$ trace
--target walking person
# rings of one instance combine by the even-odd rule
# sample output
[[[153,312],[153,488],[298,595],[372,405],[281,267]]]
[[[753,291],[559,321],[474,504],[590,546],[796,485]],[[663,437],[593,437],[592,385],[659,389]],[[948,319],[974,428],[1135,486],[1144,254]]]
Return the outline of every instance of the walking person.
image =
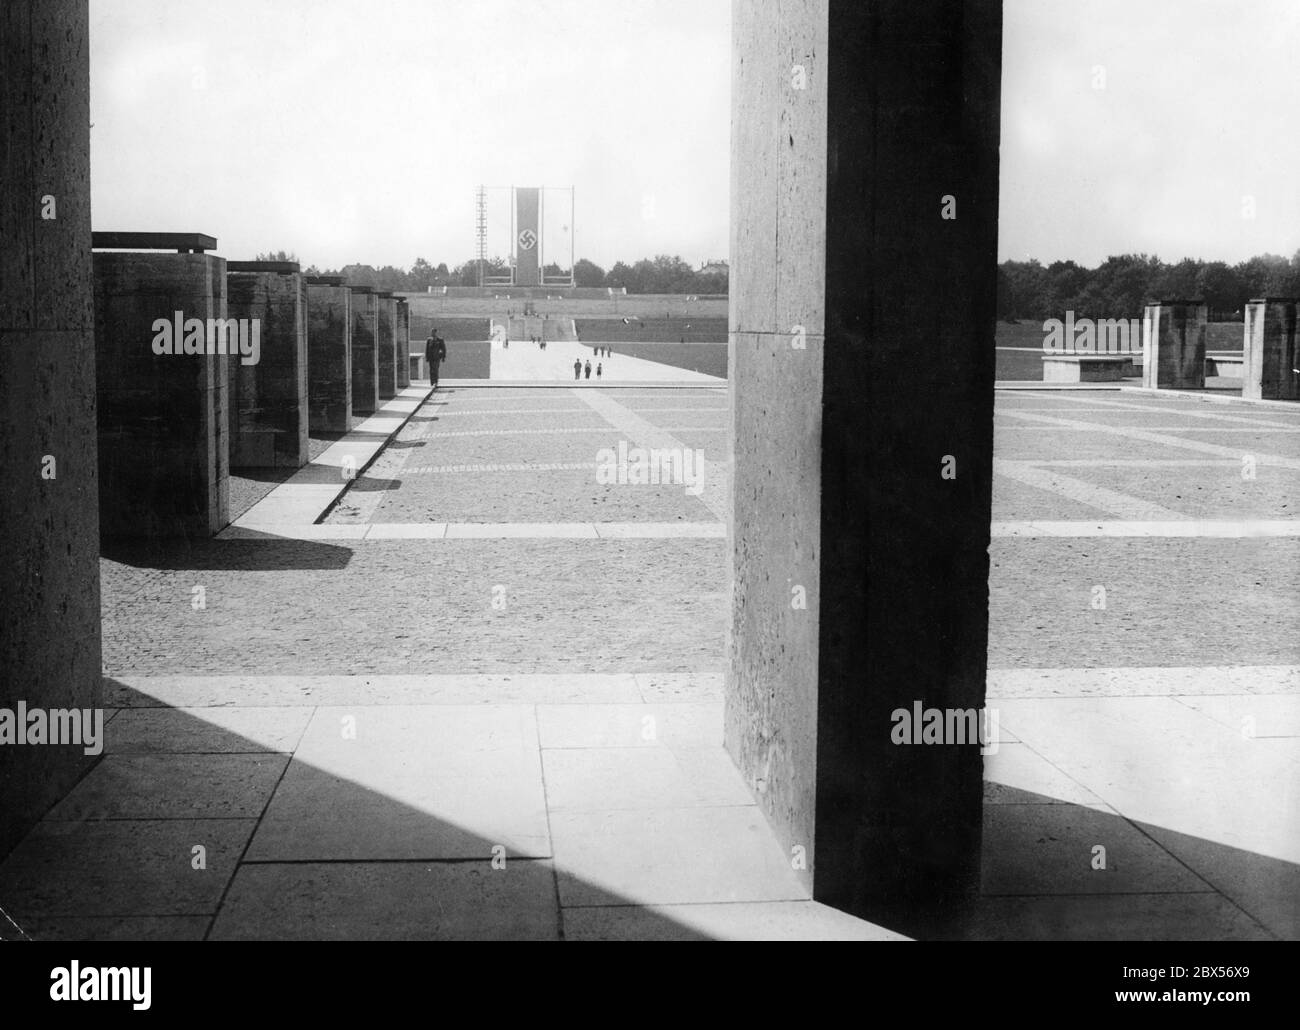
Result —
[[[602,372],[602,366],[599,362],[596,367],[596,375],[598,379],[601,378]]]
[[[585,365],[585,378],[590,380],[592,369],[591,362],[588,360]]]
[[[440,365],[447,355],[446,344],[439,335],[435,327],[431,327],[430,334],[426,342],[425,355],[429,370],[430,383],[435,390],[438,386],[440,371]]]
[[[581,358],[575,358],[574,366],[575,380],[581,379],[582,365]]]

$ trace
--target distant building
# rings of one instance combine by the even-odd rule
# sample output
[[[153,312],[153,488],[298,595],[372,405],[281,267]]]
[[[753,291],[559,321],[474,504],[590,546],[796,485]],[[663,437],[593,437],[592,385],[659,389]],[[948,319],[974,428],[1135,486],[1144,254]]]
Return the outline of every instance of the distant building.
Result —
[[[708,275],[719,274],[725,276],[729,274],[729,267],[726,259],[708,259],[697,272],[701,275]]]

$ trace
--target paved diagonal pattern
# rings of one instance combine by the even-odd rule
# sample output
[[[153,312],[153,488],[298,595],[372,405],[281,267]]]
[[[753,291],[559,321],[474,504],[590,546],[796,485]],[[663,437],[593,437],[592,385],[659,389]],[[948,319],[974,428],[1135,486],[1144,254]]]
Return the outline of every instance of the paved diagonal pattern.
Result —
[[[108,755],[0,867],[0,905],[32,938],[465,937],[886,937],[887,932],[807,900],[720,745],[725,565],[726,393],[715,388],[617,388],[443,387],[418,409],[333,506],[324,498],[308,520],[234,527],[215,542],[107,553],[103,577]],[[1300,936],[1300,641],[1298,411],[1141,394],[1020,390],[998,393],[990,587],[989,694],[1001,731],[986,763],[983,897],[961,935],[982,938],[1259,938]],[[637,447],[703,447],[712,475],[699,498],[674,485],[598,484],[596,453],[622,440]],[[207,856],[202,874],[190,862],[197,844]]]

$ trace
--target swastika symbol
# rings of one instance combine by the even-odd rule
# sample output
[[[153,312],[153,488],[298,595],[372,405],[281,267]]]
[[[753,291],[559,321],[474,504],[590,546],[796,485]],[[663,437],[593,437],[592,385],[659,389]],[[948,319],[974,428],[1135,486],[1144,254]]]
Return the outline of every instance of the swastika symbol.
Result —
[[[536,234],[530,229],[524,229],[519,234],[518,238],[519,246],[525,250],[531,250],[535,245],[537,241]]]

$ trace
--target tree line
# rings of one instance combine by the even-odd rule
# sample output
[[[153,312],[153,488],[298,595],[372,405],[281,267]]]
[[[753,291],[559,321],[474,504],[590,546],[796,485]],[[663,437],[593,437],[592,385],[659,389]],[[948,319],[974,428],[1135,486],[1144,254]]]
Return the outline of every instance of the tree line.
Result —
[[[1073,311],[1078,318],[1141,318],[1145,303],[1158,299],[1203,299],[1212,321],[1240,320],[1247,300],[1264,296],[1300,297],[1300,250],[1289,259],[1273,254],[1260,255],[1234,265],[1188,258],[1169,264],[1145,253],[1110,256],[1093,270],[1071,261],[1058,261],[1044,267],[1038,260],[1004,262],[998,267],[997,310],[1000,321],[1061,319],[1066,311]]]
[[[703,271],[695,269],[678,256],[659,255],[651,259],[643,259],[631,264],[619,261],[608,270],[585,258],[576,261],[574,267],[575,284],[580,287],[603,287],[624,288],[630,294],[727,294],[728,278],[726,271]],[[398,292],[426,292],[429,287],[452,286],[476,286],[479,282],[479,261],[473,258],[449,269],[446,263],[433,264],[420,256],[409,269],[388,265],[379,268],[366,264],[351,264],[338,269],[321,269],[313,265],[304,269],[304,273],[343,275],[352,283]],[[507,262],[499,257],[483,261],[486,276],[506,274]],[[256,260],[298,261],[294,255],[279,251],[269,254],[258,254]],[[547,276],[564,274],[554,263],[543,267]]]

